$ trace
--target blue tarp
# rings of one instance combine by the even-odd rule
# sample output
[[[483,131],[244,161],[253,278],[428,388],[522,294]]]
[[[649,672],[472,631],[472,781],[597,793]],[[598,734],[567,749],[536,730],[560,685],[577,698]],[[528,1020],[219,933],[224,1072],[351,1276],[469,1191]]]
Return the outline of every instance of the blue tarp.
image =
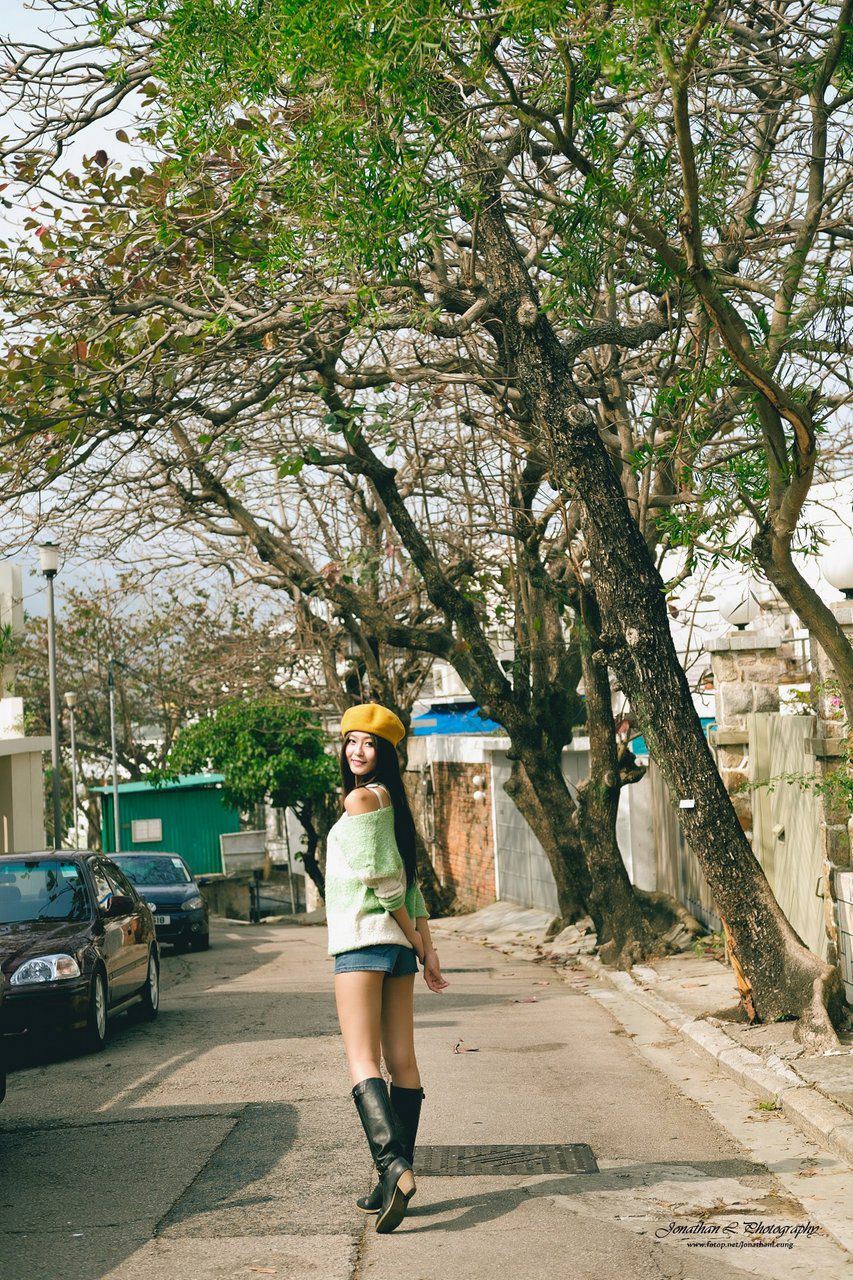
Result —
[[[492,720],[481,717],[476,706],[453,704],[437,704],[427,713],[412,719],[412,735],[417,736],[459,734],[505,733],[501,725]],[[638,756],[648,755],[648,746],[643,736],[637,736],[630,741],[631,750]],[[715,725],[715,717],[701,717],[702,725],[707,737],[708,727]],[[583,735],[583,728],[579,727],[575,732]]]
[[[483,718],[476,707],[468,705],[461,707],[454,704],[441,704],[433,707],[425,714],[412,719],[412,735],[417,736],[472,733],[504,733],[502,726],[493,720]]]
[[[638,736],[630,740],[629,745],[635,756],[643,756],[649,754],[648,746],[643,736]],[[716,727],[716,722],[715,717],[700,717],[703,729],[707,738],[709,727]]]

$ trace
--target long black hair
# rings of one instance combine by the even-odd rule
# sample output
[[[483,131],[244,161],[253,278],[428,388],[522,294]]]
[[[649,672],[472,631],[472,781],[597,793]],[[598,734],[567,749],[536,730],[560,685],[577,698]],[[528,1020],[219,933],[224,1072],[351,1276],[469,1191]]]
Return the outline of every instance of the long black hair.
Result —
[[[370,734],[376,753],[374,771],[363,781],[381,783],[388,792],[393,806],[395,839],[402,858],[406,874],[407,887],[414,883],[417,877],[415,826],[402,778],[397,752],[394,746],[384,738]],[[340,766],[344,799],[358,784],[346,757],[347,734],[343,740],[340,753]]]

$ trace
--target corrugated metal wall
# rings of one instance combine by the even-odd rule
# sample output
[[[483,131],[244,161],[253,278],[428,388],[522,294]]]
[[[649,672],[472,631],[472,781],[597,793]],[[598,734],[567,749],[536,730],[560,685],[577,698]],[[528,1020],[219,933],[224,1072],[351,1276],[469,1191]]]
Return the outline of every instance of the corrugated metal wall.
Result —
[[[120,837],[122,851],[158,852],[163,851],[175,852],[183,857],[195,875],[218,873],[222,871],[219,835],[239,831],[239,813],[223,803],[221,790],[211,787],[162,788],[119,794]],[[162,823],[162,838],[158,841],[133,842],[131,834],[133,820],[160,819]],[[102,793],[102,839],[105,852],[114,852],[112,805],[112,794]]]
[[[492,766],[493,814],[499,899],[559,914],[556,886],[547,856],[524,818],[503,788],[510,775],[511,765],[503,751],[490,752]],[[655,885],[654,851],[649,818],[649,781],[645,778],[622,791],[617,822],[617,836],[622,856],[633,882],[643,888],[653,889]],[[562,754],[563,773],[572,791],[589,773],[589,749],[579,740]]]
[[[747,716],[749,741],[745,748],[748,758],[752,813],[752,846],[783,912],[808,947],[825,959],[827,947],[823,902],[815,893],[824,868],[820,848],[820,800],[798,781],[785,781],[787,775],[806,777],[813,767],[813,759],[805,751],[805,741],[814,731],[813,717],[772,713],[757,713]],[[672,894],[711,929],[722,928],[707,883],[696,858],[685,841],[660,770],[652,763],[650,770],[653,792],[653,817],[657,856],[657,888]]]
[[[711,930],[720,931],[722,927],[709,887],[696,857],[685,841],[678,817],[662,774],[654,761],[650,761],[648,776],[651,788],[651,807],[657,862],[657,890],[671,894]]]

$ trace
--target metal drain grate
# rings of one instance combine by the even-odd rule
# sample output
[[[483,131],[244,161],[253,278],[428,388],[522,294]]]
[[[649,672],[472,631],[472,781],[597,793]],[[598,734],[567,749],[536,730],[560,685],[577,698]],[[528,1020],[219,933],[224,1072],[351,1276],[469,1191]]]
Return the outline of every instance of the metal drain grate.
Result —
[[[458,1146],[418,1146],[415,1161],[415,1174],[425,1176],[435,1175],[454,1176],[566,1173],[595,1173],[599,1171],[593,1152],[586,1143],[569,1144],[498,1145]]]

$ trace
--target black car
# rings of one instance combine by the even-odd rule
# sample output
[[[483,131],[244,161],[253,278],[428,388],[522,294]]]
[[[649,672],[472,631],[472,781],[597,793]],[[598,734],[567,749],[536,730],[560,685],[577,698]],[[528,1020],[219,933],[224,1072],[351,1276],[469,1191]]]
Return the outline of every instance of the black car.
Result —
[[[158,941],[176,946],[204,950],[210,945],[208,904],[204,900],[198,883],[181,857],[175,854],[163,852],[140,853],[142,852],[113,854],[113,858],[143,897],[153,913]]]
[[[0,855],[0,967],[8,983],[0,1015],[0,1028],[5,1031],[68,1030],[78,1032],[87,1048],[100,1050],[106,1041],[108,1014],[138,1004],[144,1017],[155,1018],[159,1005],[159,950],[151,912],[120,868],[100,854],[61,851],[57,852]]]
[[[4,1100],[6,1093],[6,1081],[7,1077],[6,1064],[7,1060],[2,1035],[0,1035],[0,1101]],[[2,1015],[2,1006],[3,1000],[7,987],[7,981],[1,969],[0,971],[0,1015]]]

